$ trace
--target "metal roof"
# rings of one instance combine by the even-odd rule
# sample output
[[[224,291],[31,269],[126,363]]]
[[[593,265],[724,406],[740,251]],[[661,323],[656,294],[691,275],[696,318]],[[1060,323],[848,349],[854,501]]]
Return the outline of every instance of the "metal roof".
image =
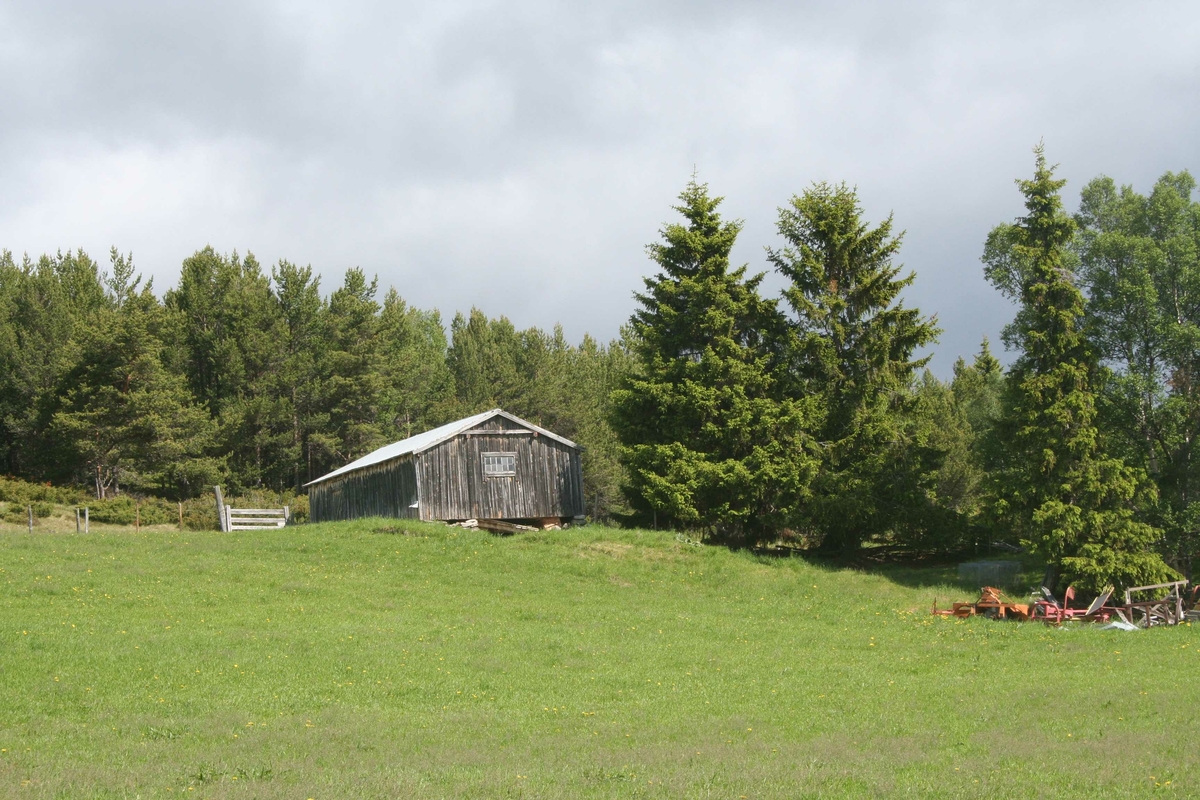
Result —
[[[309,482],[304,486],[311,486],[366,467],[378,464],[406,455],[420,453],[496,416],[500,416],[547,437],[573,448],[580,448],[576,443],[533,424],[500,409],[496,408],[430,430],[403,440],[382,447],[340,468]]]

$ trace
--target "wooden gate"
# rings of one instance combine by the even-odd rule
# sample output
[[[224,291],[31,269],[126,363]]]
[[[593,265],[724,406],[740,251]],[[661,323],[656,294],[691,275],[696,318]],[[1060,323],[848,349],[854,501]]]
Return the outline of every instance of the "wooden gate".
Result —
[[[277,509],[236,509],[229,506],[225,506],[226,517],[225,522],[225,532],[244,530],[261,530],[285,527],[290,519],[290,510],[287,506]]]

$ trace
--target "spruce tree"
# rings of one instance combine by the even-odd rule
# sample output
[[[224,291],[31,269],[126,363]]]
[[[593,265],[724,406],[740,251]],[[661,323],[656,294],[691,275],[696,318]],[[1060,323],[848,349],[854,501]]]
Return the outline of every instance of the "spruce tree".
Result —
[[[913,382],[929,357],[914,358],[915,350],[934,341],[939,331],[934,322],[900,302],[901,291],[912,283],[913,273],[900,277],[901,266],[892,262],[901,245],[901,236],[892,236],[892,217],[872,228],[864,220],[855,190],[843,185],[816,184],[779,211],[778,230],[788,246],[768,251],[771,263],[792,282],[784,294],[793,311],[797,348],[794,372],[797,390],[819,397],[825,414],[817,435],[823,449],[822,468],[808,517],[823,535],[822,548],[851,557],[865,540],[887,533],[906,518],[914,504],[923,505],[922,477],[937,467],[937,453],[918,442],[913,426]]]
[[[640,521],[712,533],[733,543],[762,539],[790,522],[806,497],[814,468],[804,431],[807,423],[805,403],[788,395],[783,377],[784,327],[775,303],[758,295],[762,274],[747,277],[745,266],[731,270],[728,257],[743,223],[723,220],[717,210],[721,201],[693,179],[681,194],[678,210],[686,222],[668,224],[661,230],[662,240],[646,249],[661,271],[648,280],[630,324],[630,342],[638,364],[612,397],[612,418],[629,478],[624,490]]]
[[[995,270],[996,258],[989,259],[989,277],[1003,289],[999,276],[1014,276],[1019,280],[1021,311],[1007,335],[1021,353],[1009,372],[1010,405],[997,430],[1004,447],[1004,468],[998,473],[997,512],[1048,563],[1047,583],[1053,585],[1059,575],[1084,589],[1098,590],[1107,583],[1122,586],[1159,582],[1172,574],[1152,547],[1160,534],[1134,514],[1154,502],[1154,491],[1142,472],[1103,452],[1096,422],[1095,358],[1084,331],[1084,300],[1070,266],[1067,253],[1076,227],[1063,208],[1059,192],[1065,181],[1056,180],[1039,144],[1033,179],[1018,181],[1028,213],[1014,225],[1004,226],[990,234],[988,243],[1007,242],[1006,254],[993,247],[988,256],[1002,255],[1017,269]]]

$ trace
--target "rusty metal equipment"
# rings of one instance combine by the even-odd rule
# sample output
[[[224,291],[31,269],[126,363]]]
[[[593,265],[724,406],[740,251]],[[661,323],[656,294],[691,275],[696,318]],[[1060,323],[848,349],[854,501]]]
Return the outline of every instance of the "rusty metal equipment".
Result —
[[[980,599],[973,603],[958,602],[952,604],[951,608],[939,610],[934,601],[933,614],[963,618],[978,616],[997,619],[1014,619],[1022,621],[1031,619],[1031,608],[1030,604],[1015,603],[1005,596],[1001,590],[995,587],[986,586],[981,589]]]
[[[1129,625],[1145,628],[1166,625],[1173,625],[1200,617],[1197,601],[1200,597],[1200,586],[1186,593],[1187,580],[1135,587],[1125,590],[1125,605],[1109,605],[1113,590],[1110,586],[1094,599],[1087,608],[1071,608],[1071,602],[1077,596],[1073,587],[1068,587],[1061,604],[1046,588],[1041,588],[1042,598],[1030,604],[1012,602],[996,587],[986,586],[981,589],[980,600],[973,602],[956,602],[948,609],[938,609],[936,599],[931,612],[936,615],[964,618],[979,616],[996,619],[1033,620],[1058,626],[1066,622],[1107,622],[1114,617]],[[1165,597],[1149,600],[1133,600],[1138,592],[1152,592],[1167,589]]]

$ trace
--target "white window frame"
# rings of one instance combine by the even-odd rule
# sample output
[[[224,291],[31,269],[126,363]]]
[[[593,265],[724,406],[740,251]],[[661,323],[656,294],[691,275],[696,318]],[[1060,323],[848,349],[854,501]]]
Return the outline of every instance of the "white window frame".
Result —
[[[515,477],[516,473],[516,465],[517,453],[505,451],[490,451],[481,453],[481,463],[484,478]],[[508,470],[500,468],[504,459],[511,459],[512,468]],[[489,459],[495,459],[500,464],[493,464],[491,470],[489,470]]]

